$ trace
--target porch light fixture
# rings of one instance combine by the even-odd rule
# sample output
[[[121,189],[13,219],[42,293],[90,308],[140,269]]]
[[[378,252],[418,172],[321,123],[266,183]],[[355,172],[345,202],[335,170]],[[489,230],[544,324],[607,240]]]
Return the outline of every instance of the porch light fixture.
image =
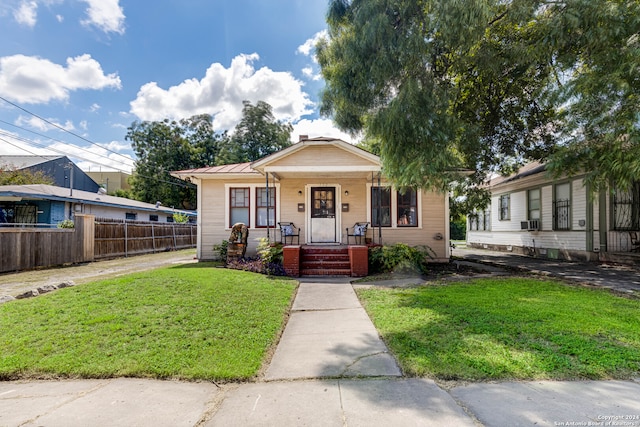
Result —
[[[346,197],[347,196],[349,195],[349,191],[347,190],[346,189],[344,193]]]
[[[299,196],[302,196],[302,190],[299,190],[298,193]]]

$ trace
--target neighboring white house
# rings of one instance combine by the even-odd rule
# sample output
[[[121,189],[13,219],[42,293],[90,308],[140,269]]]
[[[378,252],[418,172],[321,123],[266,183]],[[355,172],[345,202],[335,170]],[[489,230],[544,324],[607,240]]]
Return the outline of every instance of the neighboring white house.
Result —
[[[63,220],[70,219],[77,213],[93,215],[98,218],[143,221],[173,222],[173,213],[183,213],[195,221],[196,213],[191,211],[178,210],[161,204],[151,204],[125,198],[110,196],[101,192],[96,193],[41,184],[31,185],[12,185],[0,186],[0,225],[13,224],[39,224],[43,226],[54,226]]]
[[[488,185],[491,195],[491,205],[483,212],[478,212],[468,217],[467,244],[472,247],[491,249],[550,258],[593,260],[610,258],[610,254],[637,253],[640,248],[634,239],[640,231],[640,184],[636,183],[632,188],[594,193],[584,185],[582,176],[553,180],[547,175],[544,164],[532,163],[523,167],[514,175],[492,179]]]

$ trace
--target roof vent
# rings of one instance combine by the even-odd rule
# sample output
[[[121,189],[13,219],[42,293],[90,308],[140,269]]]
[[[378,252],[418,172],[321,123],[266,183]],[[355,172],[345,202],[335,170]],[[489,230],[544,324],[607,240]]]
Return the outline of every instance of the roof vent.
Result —
[[[301,141],[309,139],[309,135],[299,135],[299,142],[301,142]]]

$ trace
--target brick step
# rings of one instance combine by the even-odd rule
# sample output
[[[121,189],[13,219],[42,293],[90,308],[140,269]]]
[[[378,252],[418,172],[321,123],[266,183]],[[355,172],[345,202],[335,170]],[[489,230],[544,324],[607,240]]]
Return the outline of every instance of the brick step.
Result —
[[[334,247],[336,248],[328,247],[302,247],[302,254],[343,254],[348,256],[348,248],[344,247]]]
[[[351,269],[302,269],[300,272],[302,276],[351,276]]]
[[[350,260],[343,261],[325,260],[312,260],[314,261],[306,260],[301,261],[301,268],[304,269],[351,269]]]
[[[318,260],[337,261],[349,261],[349,254],[321,254],[317,253],[315,254],[302,254],[301,258],[303,262],[304,261],[314,261]]]

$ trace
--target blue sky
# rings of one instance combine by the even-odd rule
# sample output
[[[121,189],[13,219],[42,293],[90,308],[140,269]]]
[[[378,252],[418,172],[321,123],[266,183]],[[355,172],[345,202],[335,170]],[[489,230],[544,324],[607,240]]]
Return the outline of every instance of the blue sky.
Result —
[[[265,101],[271,104],[278,119],[294,123],[293,141],[301,134],[338,137],[350,141],[349,136],[338,131],[329,120],[318,116],[318,96],[323,84],[314,55],[313,43],[326,29],[326,0],[0,0],[0,98],[0,154],[66,154],[85,170],[130,170],[133,164],[131,148],[124,138],[132,121],[184,117],[204,113],[213,114],[216,130],[232,130],[241,117],[242,101]]]

